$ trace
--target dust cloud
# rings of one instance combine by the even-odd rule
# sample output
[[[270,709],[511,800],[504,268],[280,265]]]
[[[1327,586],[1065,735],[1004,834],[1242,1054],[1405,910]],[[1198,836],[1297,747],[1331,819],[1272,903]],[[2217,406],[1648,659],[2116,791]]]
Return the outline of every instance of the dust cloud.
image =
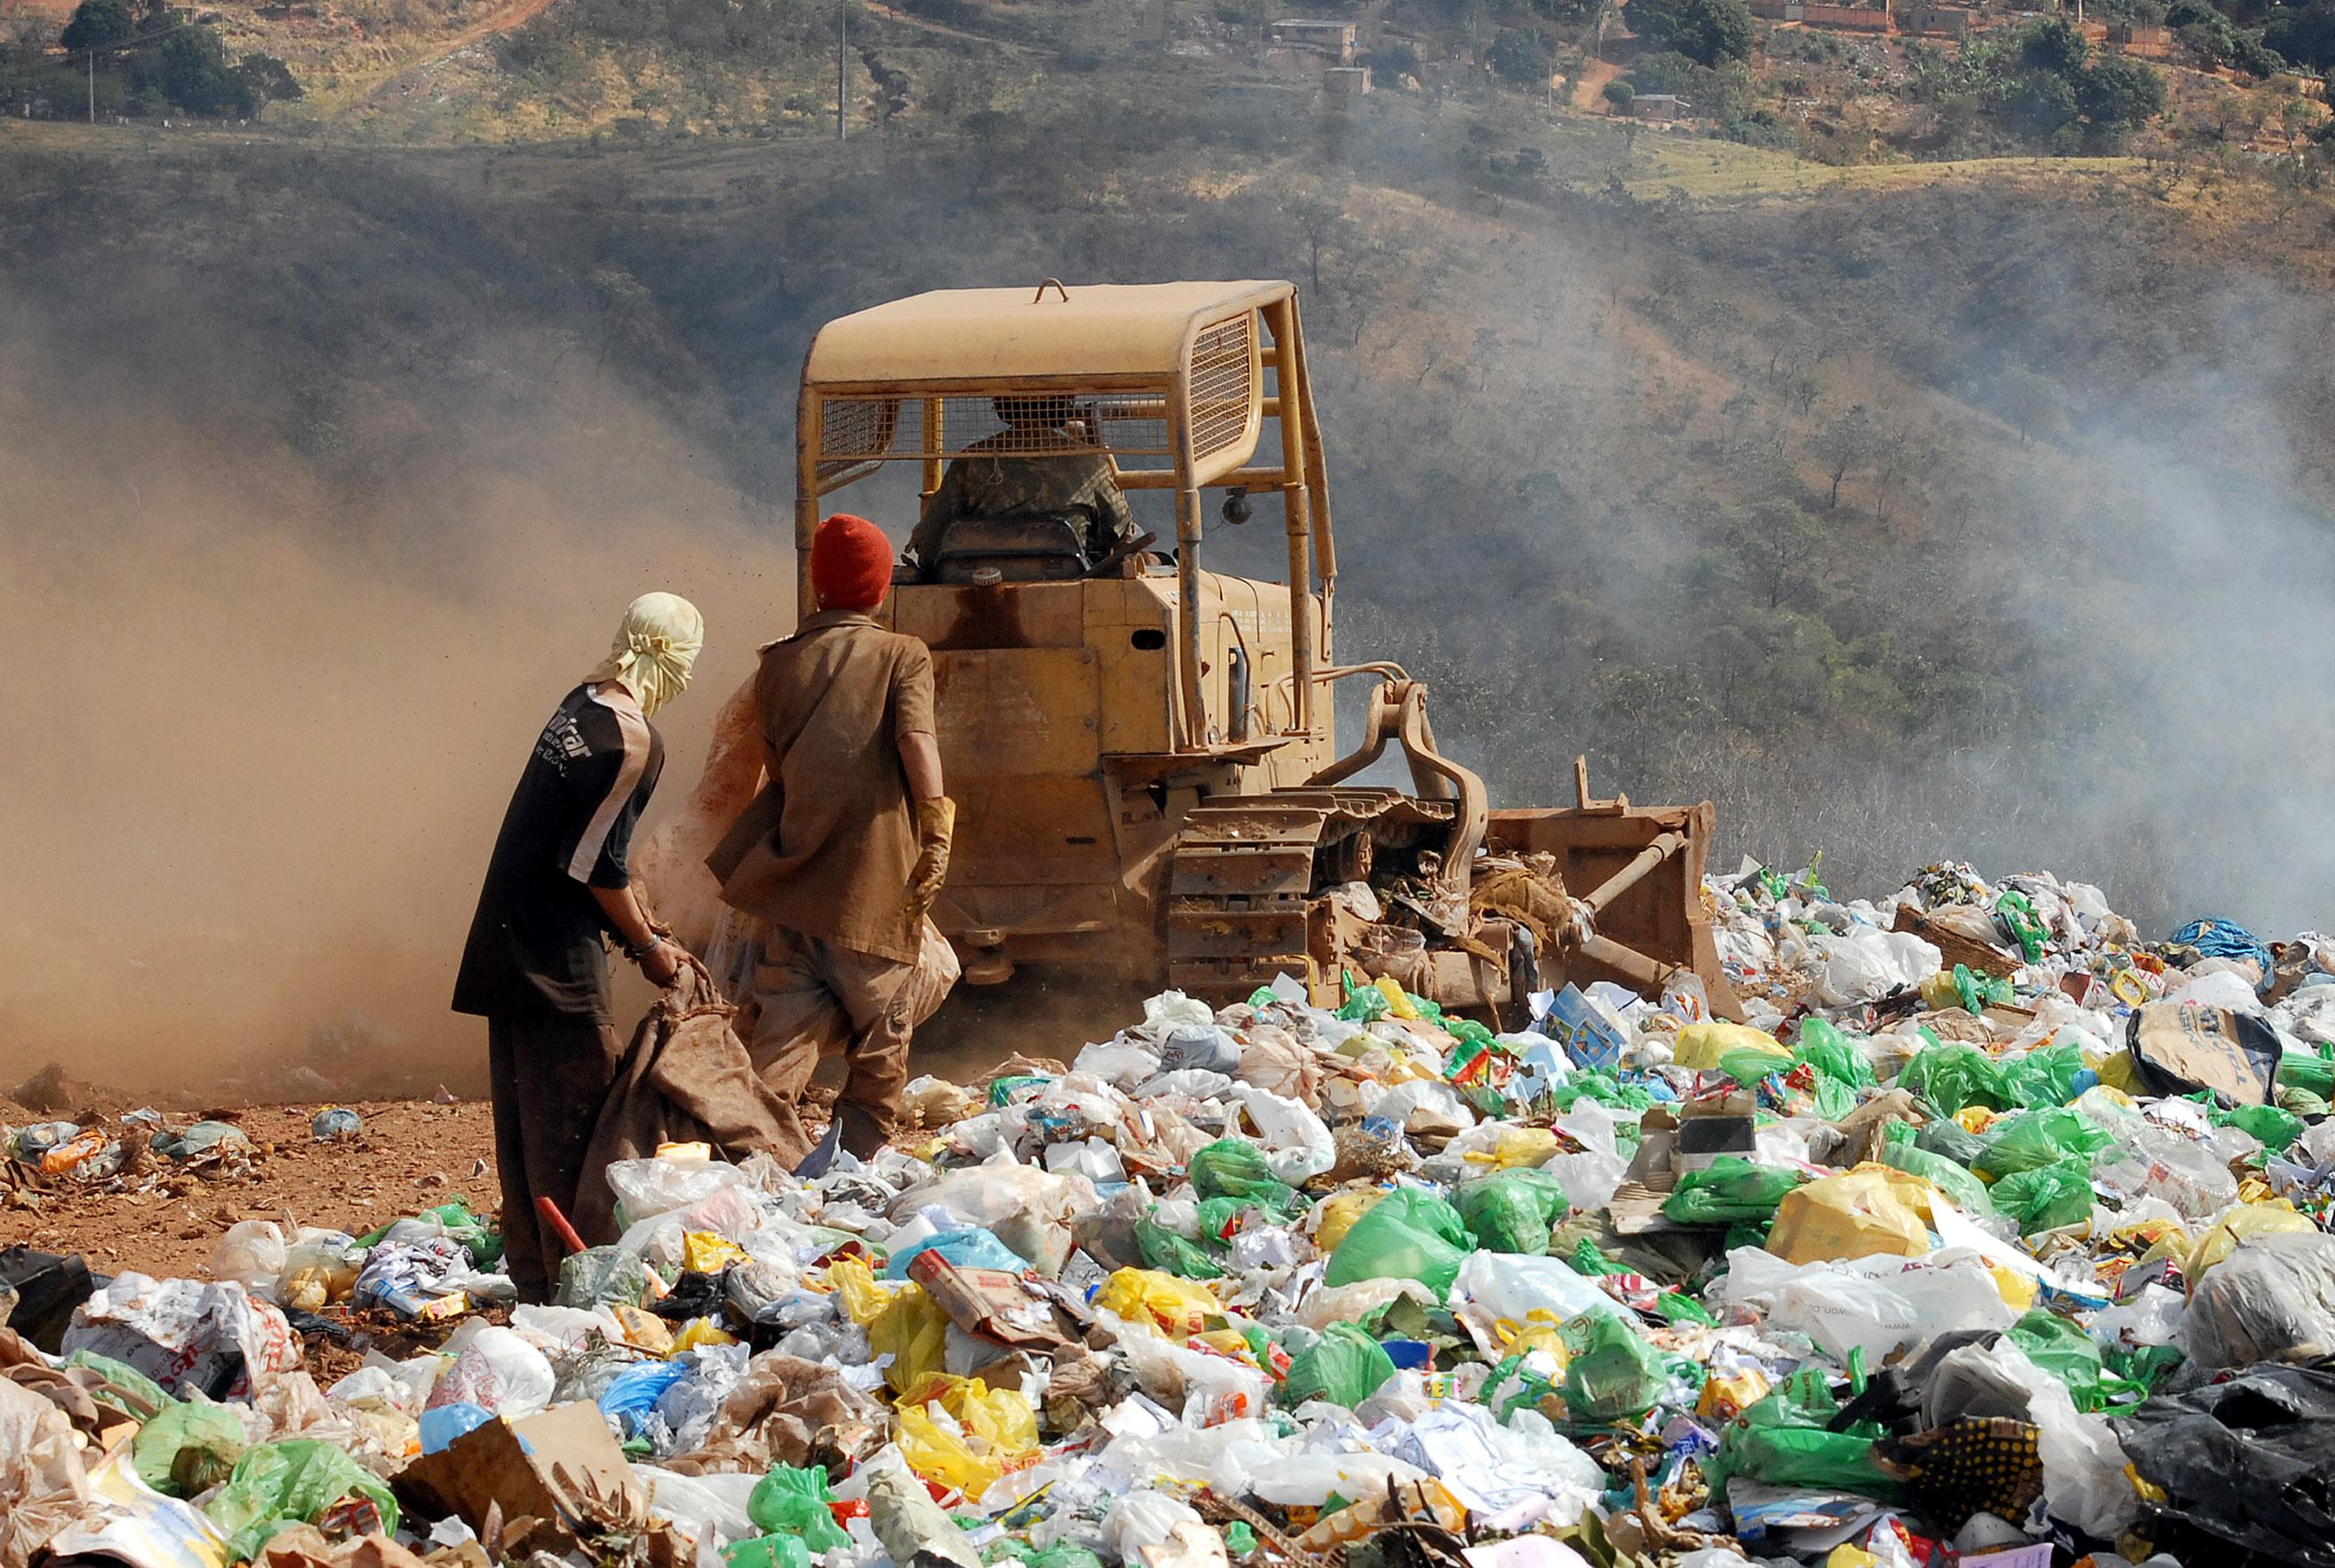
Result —
[[[260,413],[191,424],[181,402],[92,381],[21,322],[0,322],[0,598],[18,734],[0,753],[0,854],[11,887],[0,920],[0,1094],[47,1061],[126,1093],[181,1096],[199,1103],[484,1087],[483,1031],[446,1011],[455,963],[499,817],[546,712],[601,653],[628,599],[657,587],[696,600],[710,627],[696,681],[659,718],[672,756],[662,806],[686,795],[714,708],[792,617],[792,559],[786,535],[662,418],[583,376],[550,374],[532,416],[423,442],[423,457],[354,496],[334,485]],[[559,363],[523,341],[493,348],[518,375]]]

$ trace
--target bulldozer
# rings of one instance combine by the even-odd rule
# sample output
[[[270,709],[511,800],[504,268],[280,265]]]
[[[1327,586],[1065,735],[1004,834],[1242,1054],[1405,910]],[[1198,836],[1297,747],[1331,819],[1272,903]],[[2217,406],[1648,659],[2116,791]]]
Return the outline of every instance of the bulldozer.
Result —
[[[1612,980],[1650,995],[1686,973],[1699,978],[1715,1012],[1733,1012],[1700,892],[1713,808],[1645,808],[1592,797],[1580,763],[1571,808],[1493,811],[1481,779],[1438,750],[1421,682],[1387,661],[1337,662],[1334,607],[1338,569],[1328,465],[1293,285],[1264,279],[1037,287],[925,292],[830,321],[809,347],[799,391],[795,518],[801,615],[813,610],[809,557],[817,524],[848,487],[912,464],[922,508],[930,508],[952,463],[1107,462],[1109,478],[1131,502],[1158,490],[1173,501],[1173,545],[1151,534],[1111,547],[1062,512],[954,519],[935,559],[903,566],[877,618],[932,649],[941,754],[959,817],[954,854],[935,917],[973,984],[1003,982],[1022,964],[1065,966],[1227,1002],[1278,982],[1334,1007],[1350,980],[1385,975],[1443,1006],[1506,1015],[1565,981]],[[1227,526],[1248,521],[1252,498],[1277,498],[1287,560],[1281,581],[1255,580],[1208,570],[1210,499]],[[1370,680],[1358,745],[1338,749],[1332,685]],[[1391,745],[1407,762],[1410,789],[1361,780]],[[1051,411],[1042,422],[1011,417],[1033,402]]]

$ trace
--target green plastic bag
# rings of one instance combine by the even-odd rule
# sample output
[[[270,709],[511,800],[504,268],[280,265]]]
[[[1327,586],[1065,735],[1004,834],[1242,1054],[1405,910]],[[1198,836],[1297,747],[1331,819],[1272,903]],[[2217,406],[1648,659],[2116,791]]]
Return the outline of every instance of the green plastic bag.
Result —
[[[1090,1549],[1070,1543],[1061,1543],[1038,1551],[1031,1560],[1032,1568],[1103,1568],[1100,1558]]]
[[[1296,1190],[1274,1177],[1262,1148],[1242,1138],[1224,1138],[1206,1145],[1192,1156],[1187,1174],[1202,1199],[1230,1197],[1271,1209],[1284,1220],[1306,1210],[1306,1201]]]
[[[1536,1167],[1497,1171],[1461,1186],[1455,1195],[1456,1208],[1480,1247],[1492,1252],[1541,1255],[1547,1252],[1553,1228],[1571,1209],[1558,1178]]]
[[[132,1461],[140,1477],[150,1488],[173,1497],[193,1497],[228,1479],[248,1445],[244,1426],[232,1410],[216,1404],[169,1404],[142,1427],[133,1440]]]
[[[1433,1193],[1405,1187],[1388,1194],[1354,1223],[1330,1256],[1323,1282],[1332,1288],[1374,1278],[1408,1278],[1421,1281],[1439,1298],[1448,1293],[1460,1266],[1475,1244],[1460,1215],[1449,1204]]]
[[[1855,1089],[1870,1087],[1876,1083],[1876,1074],[1870,1061],[1848,1037],[1826,1021],[1810,1018],[1803,1021],[1796,1038],[1795,1063],[1810,1065],[1817,1073]]]
[[[1478,1396],[1479,1401],[1494,1410],[1496,1418],[1505,1425],[1516,1408],[1529,1408],[1547,1413],[1544,1408],[1550,1399],[1560,1397],[1559,1387],[1526,1365],[1527,1357],[1513,1354],[1498,1363],[1482,1385]],[[1542,1362],[1546,1365],[1549,1359],[1543,1356]]]
[[[838,1525],[828,1505],[835,1501],[823,1469],[797,1468],[781,1464],[773,1466],[749,1495],[747,1512],[756,1527],[766,1534],[783,1534],[799,1537],[811,1552],[819,1553],[850,1545],[850,1535]]]
[[[1219,1278],[1225,1272],[1201,1244],[1169,1230],[1148,1216],[1135,1222],[1135,1235],[1147,1266],[1188,1279]]]
[[[1720,1056],[1720,1070],[1743,1087],[1754,1087],[1770,1075],[1790,1070],[1793,1061],[1763,1050],[1737,1049],[1725,1051]]]
[[[1797,1172],[1779,1167],[1758,1165],[1733,1156],[1720,1156],[1705,1170],[1688,1172],[1663,1203],[1662,1213],[1675,1224],[1707,1224],[1770,1219],[1783,1198],[1807,1179]]]
[[[1567,1411],[1574,1421],[1609,1424],[1637,1421],[1662,1396],[1671,1384],[1668,1370],[1656,1349],[1612,1312],[1585,1312],[1562,1324],[1560,1332],[1569,1355],[1563,1389]]]
[[[1766,1485],[1842,1490],[1889,1502],[1899,1495],[1899,1484],[1881,1468],[1874,1455],[1875,1438],[1881,1429],[1865,1423],[1837,1433],[1827,1428],[1839,1408],[1821,1375],[1811,1369],[1796,1374],[1721,1430],[1718,1451],[1703,1467],[1715,1493],[1722,1493],[1729,1479],[1738,1475]]]
[[[150,1412],[161,1411],[175,1403],[169,1393],[151,1379],[128,1364],[89,1350],[76,1350],[64,1356],[65,1364],[96,1371],[115,1388],[92,1390],[93,1401],[141,1419]],[[125,1399],[143,1407],[140,1409],[123,1402]]]
[[[2113,1144],[2113,1137],[2077,1111],[2061,1108],[2027,1110],[1997,1123],[1972,1167],[1983,1177],[1995,1178],[2076,1160],[2088,1172],[2092,1156]]]
[[[1385,1016],[1390,1004],[1385,995],[1373,984],[1359,982],[1350,972],[1344,978],[1346,998],[1334,1015],[1343,1021],[1366,1023]]]
[[[227,1484],[204,1510],[228,1540],[230,1561],[252,1560],[278,1532],[299,1524],[312,1524],[346,1497],[369,1499],[379,1512],[383,1534],[394,1534],[400,1517],[391,1493],[342,1449],[325,1441],[293,1438],[247,1450],[235,1466]]]
[[[2212,1118],[2216,1126],[2234,1126],[2263,1145],[2268,1152],[2281,1153],[2288,1149],[2301,1134],[2303,1128],[2301,1118],[2291,1111],[2270,1105],[2250,1105],[2229,1111],[2214,1113]]]
[[[1971,1045],[1955,1042],[1926,1046],[1916,1054],[1900,1074],[1897,1084],[1948,1118],[1972,1104],[1999,1111],[2014,1108],[1997,1063],[1984,1052]]]
[[[2028,1107],[2061,1107],[2077,1095],[2076,1081],[2085,1070],[2080,1047],[2071,1043],[2049,1045],[1999,1063],[2005,1098]]]
[[[728,1568],[810,1568],[811,1557],[809,1548],[802,1540],[790,1534],[773,1534],[738,1542],[727,1548],[723,1554]]]
[[[2101,1386],[2105,1370],[2101,1346],[2078,1326],[2039,1307],[2024,1314],[2005,1333],[2035,1364],[2066,1386],[2077,1410],[2087,1413],[2098,1412],[2106,1403]]]
[[[2291,1052],[2282,1057],[2275,1070],[2274,1083],[2281,1088],[2299,1088],[2322,1100],[2335,1101],[2335,1060]]]
[[[1284,1402],[1293,1408],[1310,1400],[1322,1399],[1352,1409],[1372,1396],[1397,1370],[1389,1354],[1378,1342],[1352,1323],[1332,1322],[1313,1345],[1293,1359],[1282,1389]]]
[[[1926,1151],[1941,1155],[1968,1168],[1985,1147],[1985,1140],[1971,1133],[1952,1119],[1937,1119],[1920,1128],[1914,1138],[1914,1146]]]
[[[2014,1172],[1998,1181],[1989,1193],[1996,1211],[2018,1224],[2022,1236],[2079,1223],[2091,1215],[2095,1205],[2088,1165],[2081,1160],[2071,1159],[2054,1165]]]
[[[1971,1171],[1946,1156],[1922,1149],[1914,1141],[1913,1129],[1903,1122],[1892,1124],[1885,1133],[1881,1156],[1883,1163],[1928,1180],[1965,1213],[1980,1219],[1996,1211],[1989,1188]]]

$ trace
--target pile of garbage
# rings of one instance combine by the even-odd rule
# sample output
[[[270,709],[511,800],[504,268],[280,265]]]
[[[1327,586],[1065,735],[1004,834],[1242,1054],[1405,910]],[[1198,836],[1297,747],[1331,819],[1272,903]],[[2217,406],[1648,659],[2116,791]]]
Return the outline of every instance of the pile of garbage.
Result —
[[[1689,974],[1650,999],[1603,982],[1536,995],[1531,1028],[1502,1033],[1360,973],[1331,1012],[1288,980],[1218,1011],[1171,992],[1068,1062],[1014,1056],[980,1084],[911,1083],[912,1129],[868,1163],[840,1155],[816,1178],[684,1146],[608,1168],[622,1237],[567,1258],[554,1305],[513,1305],[493,1227],[455,1202],[363,1237],[247,1224],[228,1235],[208,1282],[71,1273],[79,1260],[0,1260],[22,1292],[0,1343],[0,1564],[96,1553],[140,1565],[690,1562],[744,1568],[881,1566],[1516,1568],[1939,1565],[2335,1563],[2335,943],[2311,934],[2273,946],[2220,919],[2148,944],[2090,886],[1933,866],[1890,900],[1837,902],[1814,876],[1751,866],[1706,885],[1741,1019],[1716,1019]],[[431,1349],[365,1359],[319,1386],[301,1335],[366,1312],[406,1321]]]

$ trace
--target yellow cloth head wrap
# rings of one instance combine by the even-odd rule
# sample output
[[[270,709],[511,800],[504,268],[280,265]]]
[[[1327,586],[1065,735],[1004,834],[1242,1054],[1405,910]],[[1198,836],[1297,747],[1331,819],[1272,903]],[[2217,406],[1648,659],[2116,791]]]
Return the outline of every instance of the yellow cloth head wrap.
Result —
[[[586,682],[615,682],[626,687],[646,716],[651,715],[686,686],[703,640],[703,617],[692,603],[670,593],[654,592],[635,599],[628,608],[607,657],[585,678]]]

